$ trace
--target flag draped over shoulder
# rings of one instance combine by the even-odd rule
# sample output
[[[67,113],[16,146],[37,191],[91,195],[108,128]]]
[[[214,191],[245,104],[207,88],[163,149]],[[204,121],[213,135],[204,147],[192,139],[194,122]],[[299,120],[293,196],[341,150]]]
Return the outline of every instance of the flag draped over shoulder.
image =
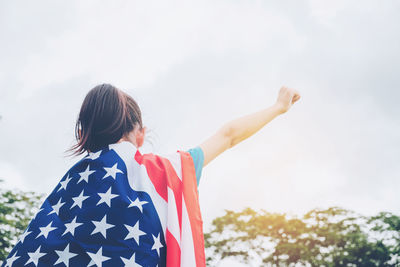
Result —
[[[112,144],[101,150],[91,153],[77,163],[67,172],[53,191],[46,199],[38,212],[4,262],[3,266],[140,266],[176,267],[174,266],[201,267],[205,266],[204,242],[196,181],[193,160],[188,152],[178,150],[174,153],[163,156],[152,154],[141,154],[133,144],[125,141],[120,143]]]

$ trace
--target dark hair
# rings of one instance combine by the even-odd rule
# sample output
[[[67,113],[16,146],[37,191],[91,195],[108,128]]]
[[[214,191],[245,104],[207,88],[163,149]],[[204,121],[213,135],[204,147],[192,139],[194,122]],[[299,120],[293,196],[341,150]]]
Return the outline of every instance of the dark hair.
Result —
[[[89,91],[84,100],[75,126],[75,136],[77,143],[68,150],[73,152],[72,155],[79,155],[85,152],[94,152],[110,144],[115,143],[128,133],[137,127],[143,128],[141,112],[139,106],[133,98],[121,90],[110,84],[100,84]]]

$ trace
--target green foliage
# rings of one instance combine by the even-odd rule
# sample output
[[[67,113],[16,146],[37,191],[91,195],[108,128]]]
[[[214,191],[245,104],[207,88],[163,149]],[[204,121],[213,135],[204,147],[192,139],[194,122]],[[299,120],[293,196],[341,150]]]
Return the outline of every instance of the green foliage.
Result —
[[[269,266],[400,266],[400,217],[390,213],[383,212],[376,216],[368,217],[357,214],[351,211],[336,207],[332,207],[325,210],[314,209],[299,218],[285,214],[269,213],[265,211],[257,212],[249,208],[239,212],[227,211],[224,215],[213,220],[211,231],[205,234],[205,238],[208,266],[216,265],[221,259],[232,257],[248,265]]]
[[[246,264],[260,266],[400,266],[400,217],[388,212],[382,212],[375,216],[362,216],[351,211],[336,207],[332,207],[325,210],[313,209],[299,218],[285,214],[267,212],[263,210],[258,212],[249,208],[236,212],[227,210],[224,215],[213,220],[211,231],[205,233],[205,241],[207,257],[207,266],[217,265],[219,261],[225,258],[233,257]],[[37,210],[44,197],[33,192],[28,192],[0,189],[0,262],[5,259],[12,247],[16,244],[18,236],[24,231]]]
[[[38,209],[38,207],[41,202],[43,196],[32,192],[23,192],[21,191],[0,189],[0,263],[6,258],[9,252],[16,243],[18,241],[17,238],[26,228],[28,224]]]

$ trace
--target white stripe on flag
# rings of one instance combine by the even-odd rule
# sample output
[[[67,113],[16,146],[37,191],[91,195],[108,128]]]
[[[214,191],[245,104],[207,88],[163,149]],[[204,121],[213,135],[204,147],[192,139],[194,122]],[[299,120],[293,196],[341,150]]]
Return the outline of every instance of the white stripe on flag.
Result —
[[[179,220],[177,212],[176,203],[174,193],[171,188],[168,187],[168,204],[169,202],[168,209],[168,214],[167,227],[169,231],[173,236],[179,245],[180,243],[180,231]]]
[[[181,161],[181,157],[179,152],[173,152],[175,153],[166,154],[161,157],[167,158],[173,167],[177,175],[182,182],[182,172]]]
[[[192,267],[196,266],[194,247],[191,227],[184,198],[182,198],[182,230],[181,251],[181,266],[184,267]]]

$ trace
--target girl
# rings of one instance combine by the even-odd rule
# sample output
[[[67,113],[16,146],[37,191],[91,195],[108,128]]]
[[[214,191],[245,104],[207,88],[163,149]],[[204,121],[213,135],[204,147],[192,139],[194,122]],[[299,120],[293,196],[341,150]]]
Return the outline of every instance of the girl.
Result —
[[[231,121],[222,126],[216,133],[197,146],[185,151],[179,151],[163,156],[151,154],[141,154],[139,150],[143,143],[146,131],[142,120],[140,108],[133,98],[124,92],[109,84],[101,84],[90,90],[84,100],[76,123],[75,134],[77,142],[70,150],[75,155],[87,154],[70,168],[40,208],[2,266],[185,266],[205,266],[204,243],[197,188],[201,175],[202,169],[220,154],[252,135],[277,116],[286,112],[301,97],[297,91],[286,87],[280,89],[276,104],[252,114]]]

